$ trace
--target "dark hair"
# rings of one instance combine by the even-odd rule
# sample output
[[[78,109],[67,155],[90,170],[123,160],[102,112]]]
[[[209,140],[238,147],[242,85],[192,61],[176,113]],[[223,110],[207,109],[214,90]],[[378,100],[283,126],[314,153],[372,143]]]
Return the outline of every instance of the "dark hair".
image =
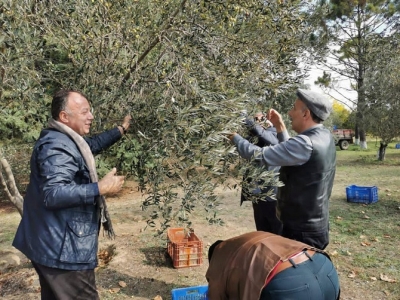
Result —
[[[310,108],[309,110],[311,115],[311,117],[314,122],[319,124],[323,122],[323,120],[321,119],[312,112]]]
[[[216,247],[217,246],[224,241],[222,240],[217,240],[217,241],[213,243],[210,247],[208,251],[208,260],[210,263],[211,259],[211,258]]]
[[[54,120],[58,120],[60,112],[66,109],[68,98],[68,97],[72,92],[77,93],[86,98],[87,100],[87,97],[81,92],[76,90],[70,89],[61,89],[54,94],[51,106],[51,113],[52,117]]]

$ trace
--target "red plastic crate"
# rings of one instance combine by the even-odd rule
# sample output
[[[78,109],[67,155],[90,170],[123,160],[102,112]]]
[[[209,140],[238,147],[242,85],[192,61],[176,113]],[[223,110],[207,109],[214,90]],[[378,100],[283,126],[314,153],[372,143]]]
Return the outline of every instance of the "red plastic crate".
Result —
[[[200,266],[203,261],[203,243],[196,235],[193,231],[189,232],[185,232],[184,228],[170,228],[167,230],[168,242],[168,253],[172,259],[174,268],[179,268],[196,266]]]

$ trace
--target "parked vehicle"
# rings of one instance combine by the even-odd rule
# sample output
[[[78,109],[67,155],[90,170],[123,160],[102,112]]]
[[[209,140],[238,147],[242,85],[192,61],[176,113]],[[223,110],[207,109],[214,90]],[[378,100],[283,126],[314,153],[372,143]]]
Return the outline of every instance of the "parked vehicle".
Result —
[[[336,146],[339,146],[341,150],[347,150],[349,146],[349,144],[353,144],[354,131],[351,129],[335,129],[332,131],[333,137],[334,137]]]

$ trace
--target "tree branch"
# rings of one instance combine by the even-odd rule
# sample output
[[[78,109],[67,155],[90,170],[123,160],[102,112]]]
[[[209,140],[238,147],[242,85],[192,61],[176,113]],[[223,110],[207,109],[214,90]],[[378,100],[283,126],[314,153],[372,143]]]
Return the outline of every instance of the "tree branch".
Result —
[[[173,14],[172,14],[167,23],[164,27],[160,32],[160,34],[156,37],[154,39],[147,48],[140,56],[133,65],[128,72],[124,77],[122,81],[122,84],[126,83],[126,82],[130,77],[132,73],[136,70],[138,66],[144,59],[153,48],[161,41],[162,37],[168,29],[172,26],[172,22],[173,20],[183,8],[188,0],[183,0],[179,6]]]
[[[19,192],[17,187],[15,181],[11,168],[8,162],[4,157],[0,161],[0,180],[3,191],[5,192],[9,200],[14,204],[21,216],[22,216],[23,210],[23,198]],[[6,178],[4,178],[3,173],[3,169],[5,174]]]

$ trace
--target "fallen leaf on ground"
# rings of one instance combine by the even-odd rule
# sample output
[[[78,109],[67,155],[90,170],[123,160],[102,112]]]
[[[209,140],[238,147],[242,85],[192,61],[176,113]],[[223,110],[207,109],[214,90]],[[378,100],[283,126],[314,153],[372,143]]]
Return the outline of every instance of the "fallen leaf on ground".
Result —
[[[375,277],[371,277],[369,278],[373,281],[377,281],[377,278]]]
[[[383,281],[391,283],[396,283],[396,280],[394,279],[389,278],[387,275],[381,274],[380,275],[380,279]]]
[[[155,296],[153,300],[162,300],[162,297],[159,295],[156,296],[156,298]]]
[[[113,288],[108,291],[111,293],[118,293],[120,290],[120,288]]]
[[[331,252],[329,252],[330,257],[331,256],[337,256],[338,254],[339,253],[335,250]]]
[[[355,272],[353,270],[352,272],[348,274],[348,278],[355,278],[356,276]]]
[[[365,219],[369,219],[370,217],[366,215],[364,217]]]
[[[128,285],[123,281],[119,281],[119,283],[118,283],[120,287],[125,287]]]
[[[337,216],[336,219],[341,220],[342,218],[343,217]]]

